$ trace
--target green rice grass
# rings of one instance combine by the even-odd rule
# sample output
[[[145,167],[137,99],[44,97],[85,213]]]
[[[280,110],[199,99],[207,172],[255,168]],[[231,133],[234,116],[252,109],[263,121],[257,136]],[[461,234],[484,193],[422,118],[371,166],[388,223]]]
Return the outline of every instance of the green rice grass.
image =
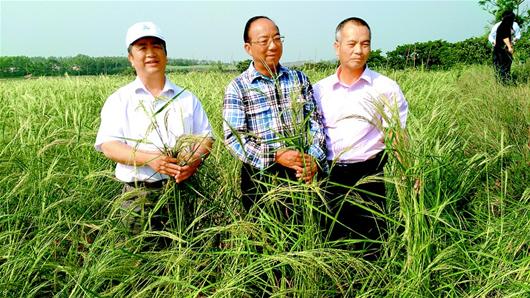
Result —
[[[529,167],[530,89],[528,83],[505,87],[494,82],[492,69],[483,65],[440,72],[380,70],[399,82],[410,105],[408,128],[410,142],[396,145],[401,161],[391,155],[384,177],[388,187],[386,217],[389,223],[389,236],[383,247],[382,257],[377,262],[366,262],[357,251],[338,249],[327,241],[317,223],[324,214],[318,211],[323,196],[317,183],[308,186],[296,184],[273,188],[265,197],[271,204],[289,196],[304,216],[303,225],[281,219],[273,211],[257,210],[246,215],[239,201],[239,164],[222,144],[222,108],[224,88],[237,73],[197,72],[170,75],[170,79],[194,93],[200,98],[212,124],[216,140],[211,156],[190,183],[171,186],[167,198],[178,200],[176,214],[181,224],[163,232],[145,231],[133,237],[121,225],[119,201],[125,199],[120,184],[113,177],[114,164],[93,149],[101,108],[105,99],[115,90],[134,78],[123,76],[75,77],[0,81],[0,295],[8,297],[35,296],[80,297],[256,297],[259,292],[278,297],[525,297],[530,294],[530,208]],[[158,249],[152,247],[153,236],[172,240],[170,247]],[[330,74],[312,71],[307,73],[314,82]]]

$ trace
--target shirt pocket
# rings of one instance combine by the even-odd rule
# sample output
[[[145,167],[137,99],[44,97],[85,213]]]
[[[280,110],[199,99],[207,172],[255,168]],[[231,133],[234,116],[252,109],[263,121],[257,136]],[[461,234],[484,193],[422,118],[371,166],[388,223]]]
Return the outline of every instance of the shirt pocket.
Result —
[[[154,136],[154,131],[152,127],[150,118],[147,112],[140,108],[136,108],[128,111],[127,118],[128,116],[125,137],[128,138],[127,143],[131,144],[135,144],[135,140],[143,140],[139,143],[148,143]]]
[[[255,106],[247,111],[247,122],[248,130],[251,135],[253,134],[261,138],[271,131],[272,119],[271,110],[269,106],[265,105],[261,105],[259,106]]]
[[[168,137],[168,142],[173,143],[182,135],[189,135],[193,134],[193,128],[194,122],[193,116],[191,112],[178,105],[175,105],[167,117],[168,129],[169,134]]]

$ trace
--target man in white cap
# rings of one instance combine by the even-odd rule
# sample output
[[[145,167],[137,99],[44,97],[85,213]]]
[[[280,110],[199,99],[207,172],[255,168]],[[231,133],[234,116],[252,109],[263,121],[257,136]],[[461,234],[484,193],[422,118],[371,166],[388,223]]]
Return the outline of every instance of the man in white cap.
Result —
[[[122,207],[128,212],[127,221],[133,233],[139,233],[144,227],[144,218],[137,218],[133,215],[151,211],[160,195],[164,185],[170,180],[180,183],[184,182],[194,174],[210,151],[213,142],[211,126],[199,100],[191,93],[169,81],[165,74],[167,59],[166,40],[159,27],[151,22],[141,22],[133,25],[128,29],[126,37],[126,46],[128,50],[128,59],[136,72],[136,79],[118,90],[108,97],[101,111],[101,122],[95,144],[96,150],[103,152],[105,156],[117,163],[115,174],[118,180],[124,182],[124,192],[135,191],[142,194],[123,202]],[[161,219],[150,223],[152,228],[161,229],[166,225],[168,214],[162,214]],[[184,138],[189,145],[185,148],[176,148],[176,144],[182,145]]]

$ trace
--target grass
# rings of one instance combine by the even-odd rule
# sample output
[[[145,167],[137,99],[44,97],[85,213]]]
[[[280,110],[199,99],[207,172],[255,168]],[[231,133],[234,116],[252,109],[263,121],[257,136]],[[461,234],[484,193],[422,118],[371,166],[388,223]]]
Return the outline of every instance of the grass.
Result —
[[[124,76],[106,77],[41,78],[28,80],[4,80],[0,82],[0,270],[0,292],[2,296],[143,297],[255,297],[254,291],[268,291],[275,297],[527,297],[530,292],[530,208],[529,167],[530,87],[527,83],[506,87],[495,84],[491,68],[479,66],[443,72],[404,71],[396,72],[381,70],[400,84],[410,105],[408,128],[411,144],[397,148],[404,159],[400,162],[391,156],[386,170],[389,235],[381,260],[366,263],[355,251],[336,249],[322,236],[315,223],[322,215],[315,211],[319,198],[319,186],[290,185],[273,189],[266,196],[272,202],[291,197],[305,216],[303,225],[280,219],[271,212],[244,213],[238,198],[238,163],[222,144],[222,102],[225,85],[236,75],[218,72],[195,72],[169,75],[173,81],[191,91],[200,98],[212,124],[217,141],[209,158],[193,180],[167,191],[194,215],[180,218],[183,226],[163,232],[145,232],[133,237],[120,224],[119,201],[124,199],[120,183],[113,178],[113,164],[93,149],[101,107],[109,94],[133,78]],[[173,239],[171,246],[163,249],[150,249],[152,236]],[[312,71],[307,73],[314,83],[329,74]]]

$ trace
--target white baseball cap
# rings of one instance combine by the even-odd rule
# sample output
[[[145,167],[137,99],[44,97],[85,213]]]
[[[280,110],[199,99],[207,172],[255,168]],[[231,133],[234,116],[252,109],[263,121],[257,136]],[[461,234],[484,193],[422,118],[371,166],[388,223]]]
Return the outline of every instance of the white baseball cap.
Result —
[[[127,48],[133,43],[137,40],[144,37],[155,37],[160,39],[165,42],[165,38],[160,29],[157,25],[149,21],[144,22],[140,22],[136,23],[129,28],[126,35],[126,46]]]

